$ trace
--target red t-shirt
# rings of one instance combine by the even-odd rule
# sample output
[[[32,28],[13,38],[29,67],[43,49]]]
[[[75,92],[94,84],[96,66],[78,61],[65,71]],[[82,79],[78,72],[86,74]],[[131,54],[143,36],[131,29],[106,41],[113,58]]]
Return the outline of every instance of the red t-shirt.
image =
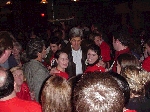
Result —
[[[84,72],[84,73],[97,71],[104,72],[105,72],[105,68],[101,66],[99,66],[96,64],[93,66],[88,66]]]
[[[37,103],[32,101],[23,100],[16,97],[13,98],[5,101],[0,101],[0,112],[42,112],[41,106]]]
[[[55,74],[59,76],[60,76],[66,79],[70,78],[69,77],[69,75],[65,72],[63,72],[57,69],[57,70],[60,72]]]
[[[102,58],[104,62],[107,62],[111,60],[110,53],[111,52],[110,49],[109,45],[104,41],[100,44],[101,54]]]
[[[20,92],[16,92],[16,96],[21,99],[26,100],[31,100],[30,91],[28,86],[26,82],[23,82],[22,86],[21,84],[21,88]]]
[[[142,63],[142,68],[147,71],[150,72],[150,56],[148,56]]]

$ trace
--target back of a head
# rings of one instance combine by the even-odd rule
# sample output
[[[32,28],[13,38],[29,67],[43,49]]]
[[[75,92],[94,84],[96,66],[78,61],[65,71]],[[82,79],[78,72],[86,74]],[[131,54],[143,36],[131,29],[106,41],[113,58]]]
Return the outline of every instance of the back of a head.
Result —
[[[74,92],[73,102],[74,104],[75,112],[121,112],[123,111],[124,103],[124,98],[123,93],[115,79],[108,73],[96,72],[92,72],[94,73],[89,73],[85,75],[83,74],[81,78],[75,87]]]
[[[46,82],[43,87],[42,91],[41,100],[42,104],[43,112],[71,112],[71,87],[68,81],[65,79],[61,77],[57,76],[51,76]]]
[[[74,27],[70,30],[69,35],[70,40],[75,37],[80,37],[82,40],[83,34],[83,32],[80,28]]]
[[[133,93],[135,95],[141,95],[141,96],[145,95],[145,91],[144,88],[146,84],[146,83],[150,81],[150,73],[146,72],[147,71],[142,70],[138,67],[134,66],[126,66],[126,67],[122,69],[121,74],[121,75],[125,77],[129,84],[130,89],[130,93]]]
[[[119,30],[115,32],[113,32],[113,36],[115,40],[118,39],[121,43],[123,46],[129,46],[130,42],[130,37],[129,33],[125,31],[122,29],[120,30]]]
[[[14,79],[12,73],[9,71],[7,71],[0,69],[0,99],[8,96],[14,91]]]
[[[30,39],[30,40],[27,45],[26,48],[26,54],[28,59],[36,59],[37,57],[37,53],[41,53],[43,50],[43,48],[45,45],[44,41],[38,38],[34,38]]]
[[[8,49],[12,49],[13,47],[13,39],[11,37],[10,33],[6,31],[1,31],[0,34],[0,57],[4,52],[4,51]]]
[[[133,55],[128,53],[123,53],[125,54],[120,54],[117,59],[117,60],[121,67],[122,68],[129,65],[137,66],[141,65],[139,64],[139,60]]]

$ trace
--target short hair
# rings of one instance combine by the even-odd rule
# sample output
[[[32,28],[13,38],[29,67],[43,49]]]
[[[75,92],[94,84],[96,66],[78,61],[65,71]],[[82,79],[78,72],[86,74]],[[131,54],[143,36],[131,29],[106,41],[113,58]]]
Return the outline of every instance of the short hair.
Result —
[[[44,41],[38,38],[34,38],[30,39],[30,40],[27,44],[26,48],[26,52],[27,58],[32,59],[36,59],[38,57],[37,54],[42,52],[43,50],[43,48],[45,45]]]
[[[53,36],[48,40],[49,45],[50,44],[56,44],[58,47],[61,43],[61,39],[59,37]]]
[[[150,73],[149,73],[146,71],[142,70],[138,67],[134,66],[126,66],[126,67],[122,69],[121,74],[121,75],[125,77],[129,84],[131,92],[130,90],[130,93],[133,93],[135,95],[145,95],[145,92],[144,87],[146,83],[150,81]]]
[[[0,34],[0,56],[2,56],[2,54],[6,51],[4,50],[11,49],[13,48],[13,39],[11,37],[10,33],[6,31],[1,31]]]
[[[18,42],[13,42],[13,47],[16,46],[20,52],[21,50],[22,52],[22,47],[20,43]]]
[[[54,76],[56,75],[52,76],[46,81],[46,82],[43,87],[42,91],[41,100],[43,111],[44,112],[71,112],[71,87],[69,83],[66,79],[59,76]]]
[[[10,71],[6,71],[1,69],[0,71],[3,71],[0,73],[4,72],[6,74],[4,82],[2,82],[3,84],[4,85],[0,86],[0,98],[3,98],[10,95],[14,90],[14,78],[11,72]]]
[[[129,46],[130,42],[130,36],[128,32],[127,34],[127,32],[123,30],[118,30],[120,31],[113,32],[113,36],[116,41],[118,39],[121,43],[121,44],[125,46]]]
[[[115,72],[110,72],[113,77],[117,82],[119,86],[123,92],[125,101],[124,105],[125,107],[128,103],[130,98],[130,88],[128,83],[126,79],[127,78],[125,78],[119,74]]]
[[[117,59],[118,62],[121,67],[122,68],[129,65],[137,66],[141,65],[139,64],[139,60],[133,55],[128,53],[123,53],[125,54],[120,54]]]
[[[22,67],[18,66],[14,66],[16,67],[12,67],[10,70],[12,73],[17,70],[23,70]]]
[[[75,87],[74,92],[73,98],[73,102],[75,107],[75,111],[80,112],[100,112],[98,111],[105,112],[120,112],[123,110],[124,104],[124,98],[123,93],[118,84],[116,80],[107,72],[104,73],[100,72],[95,72],[91,73],[83,74]]]
[[[89,50],[89,49],[94,51],[98,56],[101,56],[101,51],[99,46],[95,44],[90,44],[92,45],[89,45],[87,50]]]
[[[70,41],[72,38],[79,37],[82,39],[83,37],[83,32],[80,28],[74,27],[70,30],[69,35]]]

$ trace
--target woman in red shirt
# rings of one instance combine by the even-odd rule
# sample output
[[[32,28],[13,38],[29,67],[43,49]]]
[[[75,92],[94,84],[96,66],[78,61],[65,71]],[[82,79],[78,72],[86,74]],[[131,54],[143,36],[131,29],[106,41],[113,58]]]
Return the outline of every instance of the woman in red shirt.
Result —
[[[89,46],[88,49],[87,54],[87,58],[86,62],[87,66],[86,71],[85,69],[84,73],[97,71],[104,72],[105,72],[105,68],[101,66],[98,64],[101,59],[101,52],[99,48],[100,47],[95,44],[93,44]]]
[[[65,70],[68,66],[68,62],[69,62],[68,56],[64,51],[60,50],[59,50],[55,52],[54,57],[54,58],[56,62],[55,64],[56,68],[56,69],[60,72],[55,74],[59,76],[60,76],[66,79],[70,78],[69,77],[69,76],[65,71]]]
[[[31,96],[29,95],[31,94],[29,88],[27,84],[24,80],[23,72],[21,67],[17,66],[10,69],[11,73],[12,72],[14,79],[15,83],[14,81],[15,87],[16,88],[14,88],[16,92],[16,96],[21,99],[26,100],[32,100]]]

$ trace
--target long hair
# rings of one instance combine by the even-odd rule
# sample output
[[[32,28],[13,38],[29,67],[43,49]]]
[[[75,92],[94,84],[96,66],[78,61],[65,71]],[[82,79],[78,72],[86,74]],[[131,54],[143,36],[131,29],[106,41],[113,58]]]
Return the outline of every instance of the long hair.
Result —
[[[43,87],[41,98],[41,100],[43,112],[71,112],[71,87],[68,81],[65,79],[61,77],[57,76],[51,76],[46,82]]]

